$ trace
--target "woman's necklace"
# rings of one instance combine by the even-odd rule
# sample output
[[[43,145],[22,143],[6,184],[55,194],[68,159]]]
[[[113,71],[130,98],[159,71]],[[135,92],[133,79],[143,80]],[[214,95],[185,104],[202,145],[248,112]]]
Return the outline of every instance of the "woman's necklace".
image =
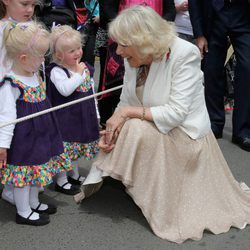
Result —
[[[143,65],[139,67],[137,74],[136,82],[136,86],[141,86],[145,84],[149,71],[150,67],[149,65]]]

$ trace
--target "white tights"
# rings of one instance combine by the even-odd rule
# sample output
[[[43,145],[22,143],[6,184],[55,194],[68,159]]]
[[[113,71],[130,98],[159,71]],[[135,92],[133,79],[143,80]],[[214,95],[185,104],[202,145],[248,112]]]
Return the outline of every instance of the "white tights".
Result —
[[[79,176],[79,170],[78,166],[77,161],[73,161],[72,163],[76,166],[73,169],[68,172],[64,172],[60,173],[57,175],[57,179],[56,181],[59,186],[61,186],[68,182],[67,178],[67,174],[68,175],[74,179],[77,180],[79,178],[80,174]],[[69,183],[62,188],[66,189],[70,189],[72,185]],[[84,181],[84,177],[81,177],[80,176],[80,180],[81,182],[81,178],[83,178]]]
[[[39,204],[38,194],[39,192],[39,187],[35,186],[24,186],[26,187],[18,188],[14,188],[14,199],[18,214],[23,217],[26,218],[31,214],[32,210],[31,208],[35,209]],[[29,219],[34,220],[40,219],[39,218],[39,214],[35,212],[34,212]],[[40,210],[44,210],[48,208],[47,204],[42,204],[39,209]]]

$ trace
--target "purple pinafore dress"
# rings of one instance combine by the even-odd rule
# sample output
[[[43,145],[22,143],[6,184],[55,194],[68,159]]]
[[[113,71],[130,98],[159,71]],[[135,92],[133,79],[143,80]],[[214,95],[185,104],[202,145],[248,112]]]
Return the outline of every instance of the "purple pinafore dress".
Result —
[[[61,132],[64,144],[65,147],[72,161],[82,157],[88,160],[93,159],[98,152],[99,129],[96,110],[94,98],[92,98],[85,101],[67,107],[56,111],[57,118],[59,123],[59,128]],[[86,67],[85,72],[86,77],[82,79],[82,84],[69,96],[65,97],[60,94],[53,83],[50,79],[51,70],[55,67],[58,67],[64,70],[64,71],[70,79],[70,73],[67,69],[60,66],[52,62],[46,69],[47,89],[47,94],[52,104],[52,106],[56,106],[88,96],[93,94],[91,78],[90,74],[90,70]]]
[[[10,148],[7,152],[7,166],[0,170],[1,183],[11,185],[15,187],[22,187],[28,185],[33,185],[44,186],[50,184],[54,175],[62,171],[66,171],[72,167],[71,161],[68,156],[64,153],[64,149],[61,135],[58,128],[58,124],[55,115],[52,113],[48,113],[19,123],[15,124],[14,134]],[[36,87],[31,87],[11,76],[6,76],[0,83],[0,87],[9,81],[13,87],[19,89],[21,93],[16,102],[17,119],[52,107],[46,95],[45,88],[45,84],[43,81]]]

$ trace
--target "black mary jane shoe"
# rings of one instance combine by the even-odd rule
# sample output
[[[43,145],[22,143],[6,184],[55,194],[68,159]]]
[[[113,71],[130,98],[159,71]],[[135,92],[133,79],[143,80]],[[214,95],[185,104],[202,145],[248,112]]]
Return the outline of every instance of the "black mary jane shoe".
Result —
[[[19,224],[23,224],[35,226],[40,226],[48,224],[50,222],[49,215],[47,214],[39,214],[39,219],[35,220],[31,220],[30,218],[34,212],[33,210],[27,218],[20,216],[17,212],[16,215],[16,223]]]
[[[64,186],[66,186],[66,185],[71,183],[67,182],[65,183],[61,186],[59,186],[56,182],[55,186],[55,190],[58,192],[69,195],[74,195],[80,192],[81,191],[79,187],[80,186],[76,186],[71,184],[71,188],[69,189],[65,189]]]
[[[55,205],[51,204],[47,204],[48,208],[44,210],[39,210],[40,207],[42,203],[38,203],[40,204],[34,209],[32,207],[32,211],[40,214],[55,214],[57,211],[57,207]]]
[[[83,181],[80,181],[80,178],[83,176],[79,176],[78,179],[75,179],[69,176],[68,175],[67,179],[69,183],[73,185],[80,186],[82,185]]]

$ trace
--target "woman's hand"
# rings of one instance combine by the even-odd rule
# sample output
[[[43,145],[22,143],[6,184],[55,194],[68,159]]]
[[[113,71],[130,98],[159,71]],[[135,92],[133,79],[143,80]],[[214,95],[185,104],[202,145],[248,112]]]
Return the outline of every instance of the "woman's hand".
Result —
[[[100,140],[98,145],[100,149],[106,153],[108,153],[112,151],[115,145],[116,140],[118,136],[118,134],[115,139],[115,136],[110,144],[107,144],[106,141],[106,131],[104,130],[100,132]]]
[[[5,167],[7,162],[7,150],[4,148],[0,148],[0,169]]]
[[[129,108],[124,107],[120,107],[107,121],[106,124],[105,139],[105,143],[109,145],[112,145],[114,141],[116,141],[117,138],[121,129],[126,121],[128,117],[127,113],[128,109]]]

